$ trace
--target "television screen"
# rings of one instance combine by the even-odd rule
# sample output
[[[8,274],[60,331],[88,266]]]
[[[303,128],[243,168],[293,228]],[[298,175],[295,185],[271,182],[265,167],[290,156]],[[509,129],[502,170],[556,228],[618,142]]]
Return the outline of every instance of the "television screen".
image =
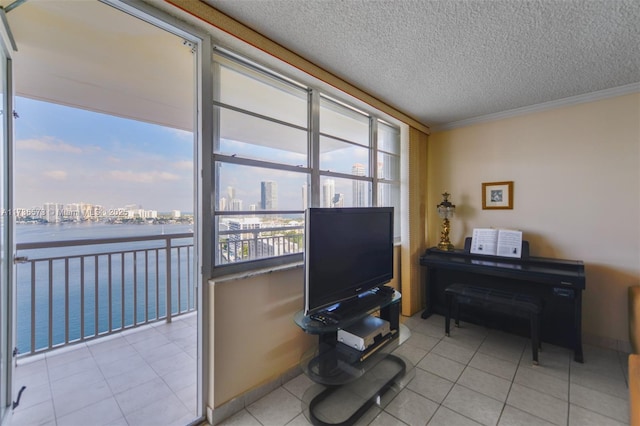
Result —
[[[389,282],[393,277],[393,207],[373,207],[371,208],[309,208],[306,213],[305,270],[305,315],[312,314],[337,303],[354,297],[373,288]]]

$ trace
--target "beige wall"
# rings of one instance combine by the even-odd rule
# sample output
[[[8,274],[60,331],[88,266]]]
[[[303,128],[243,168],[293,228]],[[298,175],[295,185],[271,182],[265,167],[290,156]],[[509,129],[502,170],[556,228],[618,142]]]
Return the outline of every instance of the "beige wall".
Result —
[[[217,407],[257,387],[277,379],[281,375],[298,366],[301,355],[317,343],[317,337],[305,334],[293,321],[294,314],[303,308],[303,267],[299,266],[279,271],[264,273],[241,279],[224,279],[210,282],[210,304],[213,308],[211,327],[213,331],[210,351],[213,355],[213,376],[208,383],[210,399],[207,404],[212,407]],[[399,245],[395,250],[394,280],[388,284],[398,289],[399,265]]]
[[[451,192],[451,201],[457,205],[457,215],[452,221],[452,242],[459,248],[475,227],[517,228],[523,230],[525,239],[530,241],[532,255],[581,260],[585,261],[587,284],[583,305],[583,335],[586,342],[627,349],[628,341],[626,288],[640,281],[640,93],[558,108],[436,133],[430,137],[428,156],[428,231],[430,247],[438,243],[440,223],[435,210],[443,191]],[[481,210],[481,182],[514,181],[514,210]]]
[[[288,270],[257,275],[249,278],[225,281],[212,284],[213,302],[213,381],[214,400],[212,406],[218,406],[243,393],[273,380],[290,369],[297,366],[301,356],[315,340],[303,332],[293,321],[294,313],[303,308],[303,267],[298,267]]]

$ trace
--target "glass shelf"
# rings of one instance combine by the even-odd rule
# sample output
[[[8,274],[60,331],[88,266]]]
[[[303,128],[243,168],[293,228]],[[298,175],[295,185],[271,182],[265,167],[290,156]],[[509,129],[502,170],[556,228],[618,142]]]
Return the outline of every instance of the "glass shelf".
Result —
[[[294,315],[294,322],[307,333],[318,335],[318,345],[305,353],[301,358],[300,364],[303,371],[315,384],[306,391],[303,400],[304,414],[313,425],[353,425],[363,414],[374,406],[383,407],[401,391],[415,374],[414,366],[408,360],[393,352],[410,337],[411,333],[405,325],[399,323],[401,293],[392,289],[385,292],[372,290],[363,294],[360,298],[327,308],[322,314],[337,320],[333,323],[326,323],[313,319],[300,311]],[[390,332],[385,336],[378,335],[372,345],[362,352],[337,341],[338,331],[354,324],[377,311],[381,312],[379,317],[390,322]]]
[[[390,305],[401,302],[401,292],[395,291],[390,297],[378,299],[378,303],[371,305],[363,300],[362,301],[354,300],[348,302],[348,312],[342,314],[340,304],[335,305],[326,311],[340,313],[340,318],[336,324],[325,324],[319,321],[312,319],[310,316],[304,315],[304,311],[297,312],[294,316],[295,323],[306,332],[310,334],[320,334],[336,332],[340,329],[343,329],[353,324],[362,318]],[[358,302],[364,305],[370,305],[362,310],[357,309]],[[365,296],[369,293],[368,291]]]
[[[388,339],[380,341],[377,345],[366,351],[359,351],[339,342],[334,347],[321,353],[318,347],[306,352],[301,358],[300,364],[303,371],[312,381],[325,385],[334,386],[346,384],[356,380],[364,375],[367,371],[372,369],[380,362],[387,358],[389,354],[408,339],[411,334],[408,328],[401,324],[398,330],[392,332]]]
[[[371,369],[357,381],[338,387],[315,384],[306,390],[302,399],[304,415],[311,424],[324,426],[335,425],[339,426],[360,424],[356,422],[368,411],[374,407],[384,409],[415,376],[415,368],[403,357],[391,354]]]

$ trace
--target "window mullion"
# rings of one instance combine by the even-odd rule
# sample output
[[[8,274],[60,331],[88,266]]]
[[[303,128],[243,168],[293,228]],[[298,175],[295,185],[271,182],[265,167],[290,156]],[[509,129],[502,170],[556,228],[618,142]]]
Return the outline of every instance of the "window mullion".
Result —
[[[301,214],[305,212],[298,210],[253,210],[231,211],[225,211],[217,210],[213,213],[217,216],[223,216],[227,217],[236,216],[249,216],[258,214],[263,216],[267,216],[271,215],[275,216],[282,215]],[[281,228],[269,228],[272,229],[279,229]],[[283,229],[287,228],[282,228]]]
[[[295,124],[274,118],[257,113],[220,102],[214,101],[213,103],[216,107],[225,109],[264,120],[273,123],[285,126],[304,131],[308,131],[305,127],[299,126]]]
[[[370,153],[369,158],[370,164],[369,168],[372,172],[371,174],[373,178],[372,191],[372,206],[378,206],[378,180],[379,180],[377,163],[378,165],[377,154],[378,156],[377,148],[378,144],[377,137],[377,125],[378,125],[376,117],[371,117],[370,122],[369,129],[370,133],[369,137],[370,141]]]
[[[309,166],[311,170],[310,181],[310,190],[311,200],[310,207],[320,207],[321,191],[319,166],[320,168],[320,92],[316,89],[311,89],[309,99],[309,154]]]
[[[369,176],[361,176],[350,174],[338,172],[326,171],[319,171],[320,176],[324,176],[329,177],[345,179],[357,181],[361,181],[371,183],[373,182],[373,177]]]
[[[211,200],[208,207],[210,215],[205,217],[211,217],[213,221],[212,225],[214,238],[212,242],[211,255],[212,253],[211,264],[212,266],[210,275],[213,276],[214,272],[218,266],[217,260],[220,256],[218,232],[220,228],[219,218],[215,216],[215,211],[218,206],[218,200],[220,192],[220,164],[215,162],[212,157],[213,153],[218,151],[220,147],[220,112],[218,108],[214,108],[213,102],[220,92],[221,88],[220,77],[220,65],[214,60],[213,54],[209,58],[211,62],[211,73],[210,78],[211,84],[210,103],[207,109],[211,117],[211,145],[207,144],[212,150],[202,152],[210,159],[209,163],[212,183],[210,189],[210,194]],[[206,122],[207,118],[202,118]]]
[[[293,172],[308,173],[310,169],[300,166],[290,165],[279,163],[274,163],[266,161],[228,155],[220,154],[214,154],[213,157],[214,161],[224,163],[228,163],[248,166],[279,170],[284,170]]]

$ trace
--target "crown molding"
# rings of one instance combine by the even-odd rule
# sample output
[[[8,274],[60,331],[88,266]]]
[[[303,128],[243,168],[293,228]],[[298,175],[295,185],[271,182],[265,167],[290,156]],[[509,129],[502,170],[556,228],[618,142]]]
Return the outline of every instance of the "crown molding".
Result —
[[[466,119],[432,127],[432,133],[464,127],[476,124],[504,119],[547,110],[605,99],[640,92],[640,82],[639,82],[584,94],[547,102],[496,113]]]

